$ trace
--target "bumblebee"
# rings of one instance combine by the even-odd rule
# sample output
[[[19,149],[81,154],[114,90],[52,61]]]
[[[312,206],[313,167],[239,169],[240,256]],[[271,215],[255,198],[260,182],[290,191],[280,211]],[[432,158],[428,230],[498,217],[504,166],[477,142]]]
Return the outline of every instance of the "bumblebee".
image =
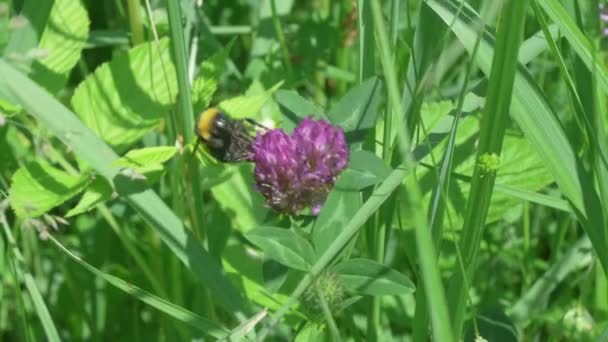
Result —
[[[223,112],[216,108],[209,108],[201,113],[196,126],[196,134],[198,138],[194,150],[195,152],[201,142],[206,146],[208,151],[213,157],[222,162],[232,163],[246,161],[250,157],[252,144],[255,138],[252,132],[251,125],[263,127],[255,121],[251,119],[233,119]]]

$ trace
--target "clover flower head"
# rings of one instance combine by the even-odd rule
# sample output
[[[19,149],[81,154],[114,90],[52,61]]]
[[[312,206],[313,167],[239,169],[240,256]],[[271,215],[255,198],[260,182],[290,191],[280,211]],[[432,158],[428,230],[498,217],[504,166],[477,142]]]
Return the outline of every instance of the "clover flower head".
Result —
[[[279,129],[275,129],[263,134],[258,134],[254,142],[252,160],[255,164],[254,176],[255,182],[255,189],[261,193],[266,199],[268,205],[281,212],[299,212],[302,208],[302,204],[298,197],[299,180],[298,169],[298,162],[296,158],[296,145],[294,139]]]
[[[324,301],[330,308],[334,308],[344,300],[345,294],[345,289],[339,277],[336,273],[326,271],[321,273],[313,283],[304,293],[302,297],[302,307],[306,313],[313,317],[322,313],[322,309],[323,305],[319,297],[322,296]]]
[[[268,205],[278,211],[292,214],[296,214],[308,207],[314,215],[318,214],[328,194],[332,188],[338,176],[347,165],[349,152],[342,129],[333,126],[324,120],[316,121],[307,116],[295,129],[292,135],[288,135],[280,129],[275,129],[257,136],[253,146],[253,151],[251,159],[255,164],[254,177],[256,183],[255,187],[266,199]]]
[[[313,214],[318,214],[329,192],[333,186],[338,176],[346,166],[348,162],[349,151],[345,139],[342,128],[336,128],[324,120],[315,121],[311,118],[307,116],[293,132],[293,136],[297,144],[297,154],[301,171],[301,180],[302,190],[309,202]]]

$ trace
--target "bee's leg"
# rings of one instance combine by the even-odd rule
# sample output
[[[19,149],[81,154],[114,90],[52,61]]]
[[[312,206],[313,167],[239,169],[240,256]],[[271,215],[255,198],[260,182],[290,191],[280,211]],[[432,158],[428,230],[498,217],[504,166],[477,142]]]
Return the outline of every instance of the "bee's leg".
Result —
[[[194,157],[195,156],[202,139],[199,137],[197,137],[195,144],[192,151],[192,157]]]

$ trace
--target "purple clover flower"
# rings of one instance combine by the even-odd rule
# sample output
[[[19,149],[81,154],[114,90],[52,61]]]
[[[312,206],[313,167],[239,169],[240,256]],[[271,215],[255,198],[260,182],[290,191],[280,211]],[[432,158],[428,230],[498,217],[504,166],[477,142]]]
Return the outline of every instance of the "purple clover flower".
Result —
[[[296,214],[308,207],[314,215],[318,215],[325,200],[339,175],[348,163],[349,150],[342,129],[333,126],[324,120],[315,121],[308,116],[296,128],[291,137],[278,128],[256,137],[253,147],[253,153],[251,159],[255,164],[254,176],[256,189],[265,197],[268,205],[281,213]]]
[[[296,128],[293,133],[293,138],[295,139],[299,164],[302,171],[301,175],[302,189],[314,215],[318,214],[328,194],[336,181],[337,177],[346,166],[348,162],[349,151],[345,139],[342,128],[335,128],[327,122],[323,120],[315,121],[311,118],[307,116]]]
[[[252,160],[255,164],[254,177],[256,190],[260,192],[266,199],[268,205],[280,212],[297,212],[301,210],[303,206],[298,190],[300,187],[300,181],[298,163],[296,156],[296,144],[293,138],[289,136],[280,129],[275,129],[261,135],[259,133],[253,144],[253,153]]]

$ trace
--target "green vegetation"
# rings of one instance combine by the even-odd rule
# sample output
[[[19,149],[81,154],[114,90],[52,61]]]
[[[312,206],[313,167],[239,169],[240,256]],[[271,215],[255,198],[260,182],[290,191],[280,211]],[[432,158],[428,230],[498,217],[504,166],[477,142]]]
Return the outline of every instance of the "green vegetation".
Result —
[[[0,339],[13,341],[106,340],[430,341],[608,341],[608,64],[608,12],[603,1],[551,0],[338,0],[182,1],[0,0]],[[194,151],[199,113],[213,105],[234,119],[252,119],[264,126],[291,133],[304,118],[322,119],[343,130],[351,153],[348,162],[317,216],[307,209],[295,215],[277,213],[256,188],[253,162],[221,164],[202,148]]]

